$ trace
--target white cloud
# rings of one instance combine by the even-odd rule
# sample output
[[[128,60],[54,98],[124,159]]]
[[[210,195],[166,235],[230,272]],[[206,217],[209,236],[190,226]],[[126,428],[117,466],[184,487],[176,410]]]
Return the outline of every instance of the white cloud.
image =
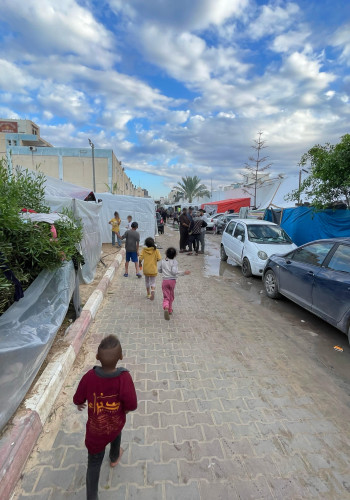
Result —
[[[89,104],[84,93],[78,90],[73,87],[62,84],[56,84],[47,80],[39,90],[37,97],[39,104],[47,111],[57,116],[62,116],[74,119],[81,122],[86,120],[91,112]]]
[[[27,91],[38,86],[39,85],[39,81],[32,77],[24,70],[23,70],[15,64],[3,59],[0,59],[0,89],[4,91],[8,91],[13,92],[13,91],[22,93]]]
[[[202,59],[204,53],[206,49],[206,45],[204,40],[197,36],[187,32],[178,33],[170,31],[166,31],[161,26],[153,25],[145,25],[139,34],[145,56],[153,63],[167,70],[168,74],[179,80],[192,81],[201,81],[209,78],[210,74],[209,68]]]
[[[75,56],[86,63],[92,62],[100,67],[108,67],[118,58],[115,51],[113,34],[101,24],[96,21],[90,11],[81,6],[74,0],[46,0],[45,5],[35,0],[27,0],[23,2],[19,0],[3,0],[1,8],[2,21],[7,23],[16,35],[9,38],[5,48],[11,54],[17,49],[22,52],[22,57],[31,59],[34,54],[60,54],[66,56]]]
[[[297,52],[293,52],[286,60],[281,72],[285,77],[302,81],[307,82],[309,86],[317,90],[321,90],[327,87],[330,82],[334,81],[336,77],[331,73],[324,72],[320,71],[321,67],[321,63],[317,60],[313,59],[305,54]]]
[[[181,0],[166,2],[163,0],[152,0],[152,2],[148,2],[144,0],[129,0],[128,2],[120,0],[109,0],[110,5],[119,13],[123,13],[134,21],[137,19],[143,19],[147,23],[155,24],[156,23],[164,28],[170,26],[181,31],[189,31],[205,29],[212,25],[221,25],[233,16],[240,16],[242,12],[248,5],[248,0],[190,0]]]
[[[338,29],[335,34],[332,40],[332,45],[336,47],[340,47],[342,51],[340,57],[340,61],[350,66],[350,24],[347,24]]]
[[[19,114],[15,112],[11,109],[7,107],[1,106],[0,109],[0,116],[3,120],[4,118],[15,119],[20,119],[22,118]]]
[[[289,32],[276,36],[272,43],[271,47],[274,51],[283,53],[285,52],[289,52],[293,50],[305,49],[305,40],[309,37],[311,33],[307,31],[289,31]]]
[[[299,6],[295,3],[286,3],[285,8],[283,8],[278,5],[263,5],[259,16],[257,19],[250,23],[248,32],[251,37],[256,40],[269,35],[281,33],[292,25],[296,16],[299,12]]]

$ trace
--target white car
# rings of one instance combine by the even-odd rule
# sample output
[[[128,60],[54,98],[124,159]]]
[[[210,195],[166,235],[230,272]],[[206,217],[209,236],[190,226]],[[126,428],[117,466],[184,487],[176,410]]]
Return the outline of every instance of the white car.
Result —
[[[207,229],[213,229],[214,226],[217,218],[224,215],[224,213],[219,213],[209,216],[207,216]]]
[[[288,235],[281,227],[271,222],[261,220],[243,219],[234,219],[226,227],[222,236],[220,252],[222,261],[226,261],[228,257],[242,267],[242,272],[245,277],[253,275],[262,276],[268,258],[273,254],[284,254],[297,248]]]

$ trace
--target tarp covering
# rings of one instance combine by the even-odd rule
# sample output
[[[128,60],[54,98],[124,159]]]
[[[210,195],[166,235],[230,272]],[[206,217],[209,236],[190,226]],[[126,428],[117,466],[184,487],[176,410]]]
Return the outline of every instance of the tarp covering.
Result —
[[[102,209],[102,205],[94,202],[87,202],[77,199],[72,199],[68,197],[58,197],[46,196],[45,201],[50,206],[52,211],[59,212],[64,208],[71,209],[76,217],[82,220],[83,226],[83,238],[81,242],[81,248],[85,263],[82,267],[81,272],[82,278],[84,283],[90,283],[93,281],[97,265],[101,257],[102,243],[100,228],[100,213]]]
[[[281,219],[280,225],[298,246],[313,240],[340,237],[350,237],[350,210],[332,210],[330,209],[316,212],[313,208],[303,206],[294,208],[285,208],[280,211]],[[277,216],[278,212],[268,209],[265,213],[265,220],[279,223]]]
[[[271,205],[278,207],[289,207],[292,205],[290,201],[286,200],[286,196],[294,190],[298,189],[299,183],[299,174],[293,174],[289,175],[279,175],[275,178],[271,177],[257,184],[256,203],[257,209],[263,209],[267,208]],[[251,204],[254,205],[254,184],[249,185],[220,191],[213,191],[212,196],[212,200],[221,200],[242,198],[247,197],[251,197]],[[303,193],[302,198],[303,202],[307,201],[311,202],[312,200],[307,198]],[[205,205],[210,202],[205,199],[201,199],[200,204]]]
[[[81,187],[61,180],[50,176],[46,176],[45,192],[46,196],[74,198],[84,200],[89,194],[91,190],[87,188]]]
[[[75,270],[71,260],[54,272],[43,271],[24,293],[24,297],[20,301],[13,304],[0,318],[0,429],[7,423],[23,399],[47,355],[55,336],[65,317],[74,288],[75,282]]]
[[[234,210],[234,212],[239,212],[240,208],[243,207],[250,206],[250,198],[246,197],[241,198],[223,200],[204,203],[200,206],[208,212],[224,213],[229,210]]]
[[[102,199],[102,210],[100,214],[100,229],[103,243],[111,243],[111,226],[108,222],[114,217],[114,212],[117,211],[122,221],[120,228],[121,235],[126,231],[127,221],[127,216],[131,215],[133,220],[139,223],[138,231],[140,234],[141,244],[143,244],[144,239],[148,237],[154,237],[156,233],[155,204],[153,199],[121,195],[115,195],[108,193],[100,193],[96,194],[96,199]]]

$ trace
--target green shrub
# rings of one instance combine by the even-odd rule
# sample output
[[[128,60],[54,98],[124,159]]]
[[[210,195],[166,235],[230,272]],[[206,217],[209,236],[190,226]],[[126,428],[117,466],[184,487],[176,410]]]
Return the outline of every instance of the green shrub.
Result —
[[[43,269],[54,270],[60,267],[64,261],[72,259],[77,253],[77,244],[82,240],[82,226],[81,221],[75,220],[72,212],[65,211],[65,216],[54,223],[57,233],[57,239],[52,238],[51,224],[44,222],[33,222],[21,219],[20,212],[22,208],[32,209],[37,212],[48,213],[50,208],[45,205],[44,199],[45,187],[45,177],[43,173],[17,169],[11,176],[5,162],[0,160],[0,254],[4,262],[0,267],[0,315],[13,303],[14,285],[6,279],[1,269],[6,266],[13,271],[17,279],[21,282],[23,289],[27,288]]]

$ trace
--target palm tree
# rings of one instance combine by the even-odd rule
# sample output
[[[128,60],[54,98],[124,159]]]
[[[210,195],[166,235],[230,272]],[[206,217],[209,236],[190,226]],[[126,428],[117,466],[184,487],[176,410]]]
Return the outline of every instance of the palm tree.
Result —
[[[182,177],[182,182],[179,182],[174,188],[180,193],[182,198],[188,199],[189,203],[192,203],[193,199],[197,197],[210,197],[210,193],[205,185],[201,184],[201,180],[196,176],[190,177],[192,176]]]

